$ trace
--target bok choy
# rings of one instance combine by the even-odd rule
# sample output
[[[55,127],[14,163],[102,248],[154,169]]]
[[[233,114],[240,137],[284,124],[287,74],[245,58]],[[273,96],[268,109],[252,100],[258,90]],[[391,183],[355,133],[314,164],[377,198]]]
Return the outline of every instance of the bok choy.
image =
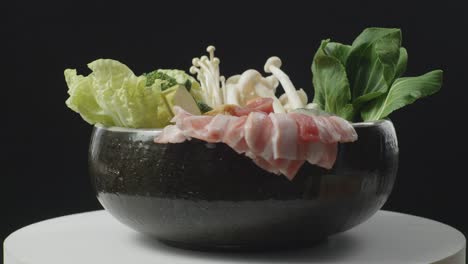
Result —
[[[412,103],[418,99],[432,94],[438,91],[442,84],[443,71],[437,70],[415,77],[402,77],[407,65],[408,54],[405,48],[401,46],[401,29],[387,28],[367,28],[349,45],[323,40],[313,59],[312,69],[315,94],[313,102],[322,110],[342,117],[351,121],[371,121],[383,119],[395,110]]]

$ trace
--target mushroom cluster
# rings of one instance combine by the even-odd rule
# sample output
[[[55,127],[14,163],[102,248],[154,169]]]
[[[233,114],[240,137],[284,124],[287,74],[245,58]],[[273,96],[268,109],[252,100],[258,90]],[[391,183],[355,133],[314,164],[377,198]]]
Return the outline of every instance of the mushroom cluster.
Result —
[[[282,113],[301,108],[314,108],[314,104],[308,104],[308,98],[303,89],[296,90],[289,77],[280,69],[282,64],[280,58],[274,56],[269,58],[264,65],[264,71],[272,74],[264,78],[258,71],[251,69],[247,70],[241,74],[232,76],[226,80],[224,76],[221,76],[219,68],[220,60],[214,56],[215,47],[210,45],[207,49],[209,56],[203,56],[192,60],[192,66],[189,73],[195,74],[201,85],[202,92],[205,103],[214,108],[226,104],[232,104],[241,106],[245,106],[250,100],[260,97],[266,97],[274,99],[273,108],[276,113]],[[276,90],[279,84],[283,87],[285,93],[276,98]]]

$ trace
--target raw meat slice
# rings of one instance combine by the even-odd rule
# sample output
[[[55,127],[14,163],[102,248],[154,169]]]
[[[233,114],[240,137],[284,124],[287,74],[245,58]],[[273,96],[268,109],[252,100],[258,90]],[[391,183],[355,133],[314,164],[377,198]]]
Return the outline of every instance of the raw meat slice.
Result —
[[[268,171],[277,174],[283,174],[291,181],[305,161],[330,170],[336,161],[338,142],[351,142],[357,140],[357,135],[352,125],[345,120],[335,116],[317,116],[298,113],[272,113],[270,108],[273,100],[262,100],[258,99],[243,108],[236,106],[230,115],[224,114],[194,116],[179,107],[174,107],[175,116],[172,120],[176,125],[167,126],[155,140],[156,143],[179,143],[191,138],[195,138],[213,143],[220,142],[226,143],[238,153],[244,154],[252,159],[255,164]]]

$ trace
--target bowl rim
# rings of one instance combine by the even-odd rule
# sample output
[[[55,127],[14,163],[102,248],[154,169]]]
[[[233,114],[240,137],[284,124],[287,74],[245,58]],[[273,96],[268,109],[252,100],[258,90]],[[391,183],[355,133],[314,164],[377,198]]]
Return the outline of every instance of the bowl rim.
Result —
[[[117,132],[141,132],[154,133],[158,133],[162,132],[163,128],[131,128],[121,127],[115,126],[107,127],[101,124],[94,124],[95,129],[96,128],[101,129],[108,131]],[[390,119],[384,119],[380,120],[372,121],[359,122],[351,123],[354,128],[362,128],[379,126],[385,123],[392,123]]]

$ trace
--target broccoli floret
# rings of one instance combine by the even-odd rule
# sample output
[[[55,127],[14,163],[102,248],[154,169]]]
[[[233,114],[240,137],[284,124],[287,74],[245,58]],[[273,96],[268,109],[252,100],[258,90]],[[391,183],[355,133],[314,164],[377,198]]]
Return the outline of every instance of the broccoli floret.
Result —
[[[163,91],[177,84],[176,79],[171,77],[166,74],[163,73],[156,70],[148,73],[142,74],[147,78],[146,82],[146,86],[150,86],[154,83],[156,79],[162,80],[165,82],[162,82],[161,86],[161,90]]]
[[[214,109],[212,108],[205,103],[203,102],[197,102],[197,104],[201,112],[204,113],[208,112]]]

